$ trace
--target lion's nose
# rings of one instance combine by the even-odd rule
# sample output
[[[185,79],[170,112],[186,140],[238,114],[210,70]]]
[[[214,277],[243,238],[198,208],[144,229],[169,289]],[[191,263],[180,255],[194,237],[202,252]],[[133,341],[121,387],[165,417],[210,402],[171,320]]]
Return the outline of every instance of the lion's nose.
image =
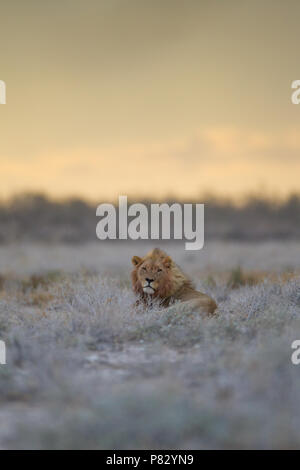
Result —
[[[153,280],[153,279],[146,278],[146,280],[149,284],[154,281]]]

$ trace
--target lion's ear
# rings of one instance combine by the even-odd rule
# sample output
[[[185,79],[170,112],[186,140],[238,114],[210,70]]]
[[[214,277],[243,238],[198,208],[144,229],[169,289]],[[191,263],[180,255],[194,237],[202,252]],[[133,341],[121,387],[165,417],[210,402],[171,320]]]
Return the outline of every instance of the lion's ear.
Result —
[[[133,256],[132,259],[132,264],[135,266],[137,266],[142,260],[143,259],[137,256]]]
[[[172,264],[172,260],[170,256],[166,256],[163,260],[163,262],[164,266],[168,269],[170,268]]]

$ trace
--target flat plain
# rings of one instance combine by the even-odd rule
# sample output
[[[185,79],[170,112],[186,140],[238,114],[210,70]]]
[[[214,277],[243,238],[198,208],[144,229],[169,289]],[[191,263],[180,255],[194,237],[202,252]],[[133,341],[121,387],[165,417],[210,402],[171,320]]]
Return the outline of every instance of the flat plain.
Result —
[[[214,318],[203,318],[176,305],[170,310],[155,309],[144,311],[135,308],[130,285],[131,256],[145,254],[154,244],[107,242],[71,244],[56,243],[25,243],[0,245],[0,339],[6,342],[7,364],[0,367],[0,448],[41,449],[123,449],[138,448],[167,449],[260,448],[300,448],[299,418],[300,368],[291,363],[291,343],[300,337],[300,243],[295,241],[237,242],[211,241],[199,252],[186,252],[180,243],[160,244],[195,282],[198,288],[214,297],[218,304],[218,315]]]

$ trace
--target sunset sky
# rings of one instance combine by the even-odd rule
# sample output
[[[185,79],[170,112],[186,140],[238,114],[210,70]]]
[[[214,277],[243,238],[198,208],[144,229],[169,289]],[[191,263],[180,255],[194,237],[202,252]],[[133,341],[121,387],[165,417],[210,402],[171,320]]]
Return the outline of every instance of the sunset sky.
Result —
[[[208,191],[218,195],[240,196],[250,191],[262,190],[283,196],[291,191],[300,191],[300,105],[291,104],[291,82],[300,78],[299,46],[300,42],[300,2],[295,0],[59,0],[1,0],[0,5],[0,79],[7,83],[7,105],[0,105],[0,161],[1,175],[0,198],[24,191],[42,191],[56,197],[76,195],[92,199],[114,198],[120,194],[193,197]]]

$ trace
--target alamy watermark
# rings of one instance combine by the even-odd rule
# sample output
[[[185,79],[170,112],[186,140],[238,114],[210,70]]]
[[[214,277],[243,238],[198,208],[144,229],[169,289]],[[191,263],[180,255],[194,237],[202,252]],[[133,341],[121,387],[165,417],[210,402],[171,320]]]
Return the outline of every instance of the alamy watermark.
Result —
[[[149,239],[154,240],[185,240],[185,250],[199,250],[203,248],[204,244],[204,204],[184,204],[174,203],[170,205],[166,203],[158,204],[148,204],[136,203],[128,206],[127,196],[119,196],[119,207],[116,209],[113,204],[105,203],[98,206],[96,213],[102,219],[97,223],[96,232],[98,239],[103,240],[113,240],[117,239],[122,240],[136,240],[140,239],[145,240]]]
[[[296,340],[291,344],[291,348],[295,350],[292,354],[291,358],[291,362],[295,365],[299,365],[300,363],[300,340]]]
[[[6,347],[5,342],[0,340],[0,365],[5,365],[6,363]]]
[[[293,104],[299,104],[300,102],[300,80],[294,80],[291,85],[291,88],[296,90],[292,93],[291,97],[291,100]]]
[[[0,80],[0,104],[6,104],[6,85],[4,81]]]

